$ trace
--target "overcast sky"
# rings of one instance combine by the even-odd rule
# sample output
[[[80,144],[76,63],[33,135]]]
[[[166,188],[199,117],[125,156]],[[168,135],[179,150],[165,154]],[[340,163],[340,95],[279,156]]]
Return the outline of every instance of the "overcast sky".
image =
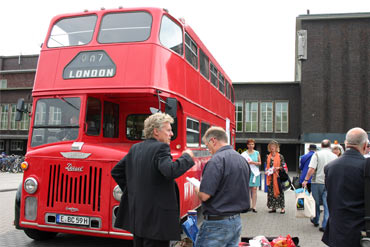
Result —
[[[370,0],[230,0],[226,1],[212,0],[107,0],[64,0],[60,1],[52,0],[0,0],[0,56],[7,56],[23,54],[39,54],[41,44],[44,40],[51,18],[58,14],[80,12],[86,9],[91,10],[97,10],[103,7],[107,9],[114,9],[120,6],[127,7],[142,6],[166,8],[176,18],[184,18],[197,34],[229,76],[233,82],[258,81],[294,81],[295,30],[296,17],[307,13],[308,8],[311,14],[370,12]]]

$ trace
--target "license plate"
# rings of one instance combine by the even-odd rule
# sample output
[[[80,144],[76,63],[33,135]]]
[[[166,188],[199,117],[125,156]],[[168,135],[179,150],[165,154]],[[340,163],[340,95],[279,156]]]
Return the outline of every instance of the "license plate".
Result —
[[[76,216],[68,215],[57,214],[56,221],[57,223],[64,224],[82,225],[89,225],[89,217]]]

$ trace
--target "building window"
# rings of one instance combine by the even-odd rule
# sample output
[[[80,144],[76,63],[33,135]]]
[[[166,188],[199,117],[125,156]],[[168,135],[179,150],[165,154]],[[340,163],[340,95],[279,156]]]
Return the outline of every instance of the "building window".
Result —
[[[187,142],[187,146],[190,147],[198,147],[199,145],[199,121],[189,118],[187,120],[187,137],[186,135]]]
[[[273,132],[273,102],[261,102],[260,107],[260,132]]]
[[[23,151],[24,143],[24,141],[20,140],[11,140],[11,145],[10,150],[13,151]]]
[[[8,88],[7,87],[7,80],[5,79],[1,79],[0,82],[0,89]]]
[[[22,120],[20,122],[20,130],[29,130],[30,122],[30,117],[29,113],[31,112],[32,105],[30,104],[25,104],[25,109],[28,111],[22,114]]]
[[[15,121],[16,111],[16,106],[15,104],[11,104],[10,120],[10,130],[17,130],[18,128],[18,122]]]
[[[2,104],[0,110],[1,111],[0,114],[0,130],[7,130],[8,128],[9,112],[9,105],[7,104]]]
[[[288,133],[288,102],[275,102],[275,132],[278,133]]]
[[[243,103],[242,101],[238,101],[236,102],[235,103],[235,110],[236,118],[235,116],[236,122],[236,132],[242,132],[243,130]]]
[[[5,149],[5,141],[4,140],[0,140],[0,151],[4,151]]]
[[[258,132],[258,103],[257,101],[255,102],[246,102],[245,105],[245,112],[246,110],[245,117],[245,131],[248,132]]]

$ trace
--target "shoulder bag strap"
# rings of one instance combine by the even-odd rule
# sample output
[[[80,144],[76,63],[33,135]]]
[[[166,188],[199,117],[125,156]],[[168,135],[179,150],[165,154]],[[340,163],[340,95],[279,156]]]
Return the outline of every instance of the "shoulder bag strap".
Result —
[[[367,237],[370,237],[370,158],[367,158],[365,162],[365,171],[364,184],[365,206],[365,215],[366,233]]]

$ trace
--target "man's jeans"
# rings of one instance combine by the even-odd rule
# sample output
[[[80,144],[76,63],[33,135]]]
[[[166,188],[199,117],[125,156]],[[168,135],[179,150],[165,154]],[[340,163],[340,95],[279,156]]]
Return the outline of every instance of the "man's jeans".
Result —
[[[320,199],[321,199],[323,204],[324,210],[324,215],[322,224],[322,228],[326,228],[327,221],[329,216],[329,213],[327,203],[327,192],[324,184],[311,183],[311,187],[312,195],[313,196],[315,200],[316,212],[316,216],[313,220],[313,221],[315,224],[319,224],[320,214]]]
[[[220,220],[204,220],[201,226],[196,239],[195,247],[238,247],[239,242],[242,228],[240,215],[236,215],[228,219]]]

